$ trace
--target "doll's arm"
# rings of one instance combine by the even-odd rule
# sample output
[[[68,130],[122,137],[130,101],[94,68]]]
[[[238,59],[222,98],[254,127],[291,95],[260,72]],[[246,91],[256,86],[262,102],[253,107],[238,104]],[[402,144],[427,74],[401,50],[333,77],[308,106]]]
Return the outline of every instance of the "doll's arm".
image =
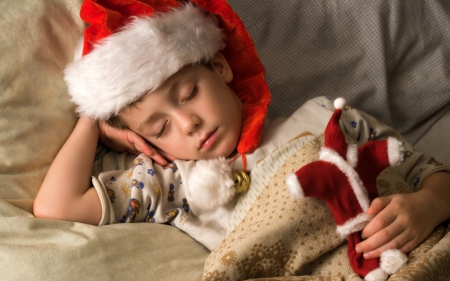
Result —
[[[389,137],[394,137],[403,143],[405,159],[402,163],[394,168],[395,170],[414,191],[420,190],[422,180],[434,173],[444,171],[450,172],[450,168],[441,163],[425,153],[419,151],[415,151],[412,145],[407,141],[397,131],[368,114],[353,108],[343,112],[340,123],[342,130],[361,146],[369,140],[377,140],[386,139]]]
[[[91,186],[91,175],[99,134],[97,124],[93,121],[89,119],[81,117],[78,121],[72,133],[53,161],[35,200],[34,205],[34,215],[39,218],[43,218],[64,220],[87,223],[95,225],[99,223],[101,216],[101,206],[99,198],[96,191]]]

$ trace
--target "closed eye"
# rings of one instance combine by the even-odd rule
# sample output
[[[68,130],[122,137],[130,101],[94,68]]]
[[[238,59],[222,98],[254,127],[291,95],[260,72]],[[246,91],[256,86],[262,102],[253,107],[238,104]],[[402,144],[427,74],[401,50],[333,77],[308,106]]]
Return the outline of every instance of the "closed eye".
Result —
[[[183,100],[182,99],[182,104],[186,102],[187,101],[192,100],[196,95],[198,91],[198,89],[197,85],[195,85],[191,92],[189,96]]]
[[[161,130],[155,135],[156,138],[160,138],[164,132],[166,128],[168,121],[167,119],[163,126]]]

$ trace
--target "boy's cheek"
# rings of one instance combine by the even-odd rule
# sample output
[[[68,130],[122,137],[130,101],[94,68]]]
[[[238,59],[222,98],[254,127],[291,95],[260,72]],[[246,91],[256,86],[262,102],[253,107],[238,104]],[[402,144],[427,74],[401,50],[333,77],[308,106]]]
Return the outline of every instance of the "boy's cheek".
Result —
[[[177,158],[168,153],[167,153],[164,151],[158,148],[156,148],[156,150],[158,153],[159,154],[165,159],[169,162],[173,162],[173,161],[177,160]]]

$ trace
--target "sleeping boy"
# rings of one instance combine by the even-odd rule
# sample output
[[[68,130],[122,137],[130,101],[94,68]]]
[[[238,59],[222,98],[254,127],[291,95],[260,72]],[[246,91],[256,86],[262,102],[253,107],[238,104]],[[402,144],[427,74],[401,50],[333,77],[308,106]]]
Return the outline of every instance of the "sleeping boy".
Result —
[[[225,1],[193,1],[189,4],[181,4],[177,1],[160,1],[152,6],[143,1],[102,4],[85,0],[80,14],[91,24],[85,32],[83,56],[65,68],[65,80],[80,117],[72,133],[52,163],[35,201],[34,210],[35,217],[71,221],[99,225],[121,222],[145,222],[173,224],[212,250],[226,236],[229,219],[236,199],[226,200],[220,207],[200,212],[190,205],[186,192],[186,180],[196,160],[224,158],[231,169],[250,172],[260,160],[282,145],[306,132],[316,135],[324,131],[326,124],[334,109],[330,98],[319,98],[308,102],[287,119],[263,125],[269,100],[269,92],[263,77],[264,72],[250,38],[239,19]],[[386,249],[397,248],[406,253],[421,243],[437,225],[450,218],[450,176],[448,167],[427,164],[429,159],[417,151],[396,169],[416,192],[411,194],[398,194],[375,199],[366,213],[376,216],[363,230],[362,235],[365,240],[356,246],[356,252],[362,252],[367,259],[378,257]],[[341,120],[342,130],[361,144],[370,139],[385,138],[392,134],[393,130],[364,113],[351,109]],[[99,140],[113,149],[132,153],[109,153],[93,166]],[[92,169],[99,171],[92,178]],[[406,150],[413,151],[406,142]],[[97,17],[110,17],[101,20]]]

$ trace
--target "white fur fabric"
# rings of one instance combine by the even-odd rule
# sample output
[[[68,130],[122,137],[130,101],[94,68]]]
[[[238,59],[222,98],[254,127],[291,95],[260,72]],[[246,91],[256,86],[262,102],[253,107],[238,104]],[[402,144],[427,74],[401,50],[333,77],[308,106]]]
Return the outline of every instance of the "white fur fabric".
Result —
[[[365,276],[364,281],[385,281],[387,280],[389,276],[385,271],[380,268],[379,268],[370,272]]]
[[[404,150],[403,143],[397,139],[393,137],[388,137],[387,142],[388,140],[388,153],[389,161],[391,166],[398,166],[403,160],[404,162]]]
[[[66,66],[64,79],[68,86],[69,93],[72,97],[72,101],[78,105],[77,112],[82,115],[98,120],[105,120],[117,114],[126,106],[136,101],[158,87],[169,77],[186,65],[211,60],[216,53],[224,47],[224,35],[217,25],[216,19],[190,4],[186,4],[180,8],[164,14],[157,14],[152,17],[136,18],[122,29],[104,39],[88,54]]]
[[[197,161],[195,167],[191,170],[188,180],[187,178],[186,198],[189,203],[190,207],[196,214],[200,214],[202,211],[215,209],[229,202],[234,197],[235,193],[234,182],[232,178],[232,172],[230,166],[225,158],[222,157],[217,159],[203,160]]]
[[[345,99],[346,98],[341,97],[334,99],[334,105],[335,109],[341,109],[341,110],[345,107],[347,103]]]
[[[401,269],[406,265],[407,261],[407,256],[397,249],[390,249],[383,252],[380,257],[380,268],[387,272],[390,275],[395,273]]]
[[[299,199],[304,198],[303,188],[301,186],[296,174],[291,174],[286,177],[286,184],[288,188],[288,190],[292,199]]]
[[[365,276],[364,281],[384,281],[388,279],[388,276],[393,274],[397,272],[405,266],[407,262],[407,256],[397,249],[390,249],[383,252],[380,257],[380,268],[374,270],[370,272]]]

